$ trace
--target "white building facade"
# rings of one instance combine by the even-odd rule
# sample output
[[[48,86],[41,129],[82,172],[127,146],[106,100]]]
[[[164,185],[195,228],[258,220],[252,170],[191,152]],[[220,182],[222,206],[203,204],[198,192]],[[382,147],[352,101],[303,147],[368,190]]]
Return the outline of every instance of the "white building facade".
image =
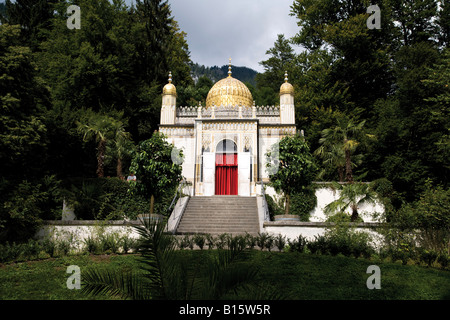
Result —
[[[216,82],[209,92],[206,101],[206,106],[176,107],[176,90],[170,75],[169,82],[163,89],[162,106],[159,131],[164,134],[169,142],[173,143],[176,148],[182,150],[184,157],[182,165],[182,174],[188,182],[192,183],[191,196],[233,195],[252,196],[257,196],[257,185],[261,180],[268,183],[268,176],[266,170],[266,152],[286,135],[292,135],[296,133],[294,105],[294,88],[288,81],[286,73],[285,81],[280,88],[280,104],[276,106],[256,106],[250,91],[242,82],[232,77],[230,63],[228,77]]]

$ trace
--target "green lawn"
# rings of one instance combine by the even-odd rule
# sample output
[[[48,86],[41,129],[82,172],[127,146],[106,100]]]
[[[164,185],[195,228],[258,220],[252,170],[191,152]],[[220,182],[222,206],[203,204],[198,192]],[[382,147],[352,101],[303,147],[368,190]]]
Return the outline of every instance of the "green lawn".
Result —
[[[345,257],[294,253],[262,252],[256,250],[251,253],[248,263],[253,263],[260,272],[258,277],[272,289],[282,293],[286,299],[314,300],[319,299],[323,300],[350,299],[407,300],[405,299],[434,300],[450,299],[450,272],[425,267],[359,259]],[[138,263],[135,255],[90,256],[86,255],[79,255],[43,260],[0,265],[0,299],[11,300],[69,300],[92,299],[81,294],[79,290],[69,290],[66,286],[66,280],[70,275],[66,273],[67,267],[71,265],[78,265],[81,270],[81,280],[83,273],[83,268],[96,265],[105,265],[111,268],[120,268],[124,270],[135,267]],[[369,290],[365,284],[370,274],[366,273],[367,267],[374,264],[381,268],[381,289]],[[178,253],[199,261],[200,255],[209,253],[207,251],[185,250]],[[237,297],[231,295],[224,298],[233,299]],[[249,298],[243,295],[238,298]]]

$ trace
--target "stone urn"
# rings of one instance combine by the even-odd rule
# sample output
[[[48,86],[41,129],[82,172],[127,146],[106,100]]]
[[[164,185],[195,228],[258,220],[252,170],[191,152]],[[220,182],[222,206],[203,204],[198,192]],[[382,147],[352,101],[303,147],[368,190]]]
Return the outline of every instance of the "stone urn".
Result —
[[[285,214],[281,215],[275,215],[274,217],[274,221],[300,221],[300,216],[296,215],[288,214]]]
[[[137,220],[143,222],[159,222],[163,221],[164,217],[163,215],[157,214],[140,214],[137,216]]]

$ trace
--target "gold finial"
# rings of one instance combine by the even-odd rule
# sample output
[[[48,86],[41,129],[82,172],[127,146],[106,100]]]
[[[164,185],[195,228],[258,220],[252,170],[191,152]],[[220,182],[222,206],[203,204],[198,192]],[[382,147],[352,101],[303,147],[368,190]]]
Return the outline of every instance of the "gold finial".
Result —
[[[172,83],[172,74],[170,70],[169,73],[169,80],[168,78],[169,83]]]
[[[285,79],[284,79],[287,84],[288,81],[288,74],[286,70],[285,73]]]
[[[229,58],[229,65],[228,70],[229,68],[228,73],[228,77],[231,77],[232,72],[231,71],[231,58]]]

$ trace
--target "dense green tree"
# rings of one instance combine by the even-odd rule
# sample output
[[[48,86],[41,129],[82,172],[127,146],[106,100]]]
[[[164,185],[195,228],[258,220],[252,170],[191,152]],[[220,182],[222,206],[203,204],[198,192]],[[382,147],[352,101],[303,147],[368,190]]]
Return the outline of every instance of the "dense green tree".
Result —
[[[1,2],[3,3],[0,3],[0,17],[2,24],[7,18],[6,11],[6,7],[5,3]]]
[[[363,155],[364,166],[358,168],[358,175],[365,174],[366,179],[388,178],[404,199],[411,201],[422,191],[424,181],[430,177],[437,183],[449,184],[445,175],[437,173],[446,170],[442,160],[448,138],[448,126],[445,113],[445,105],[432,101],[446,90],[441,86],[446,81],[441,79],[441,85],[430,81],[433,68],[440,68],[438,74],[444,74],[445,64],[442,59],[447,37],[448,1],[422,0],[409,1],[395,0],[385,0],[377,3],[381,10],[381,29],[367,29],[366,22],[369,15],[366,11],[370,1],[298,0],[292,4],[292,15],[297,17],[300,30],[291,40],[293,44],[301,45],[307,50],[295,58],[293,83],[296,88],[296,113],[298,121],[313,149],[317,149],[321,131],[330,127],[341,114],[366,121],[365,127],[377,136],[377,140]]]
[[[316,175],[317,167],[314,157],[311,155],[309,147],[304,138],[297,134],[294,136],[287,136],[280,140],[279,144],[274,144],[270,150],[266,154],[267,160],[266,167],[270,180],[270,185],[278,192],[282,192],[286,198],[285,213],[289,215],[290,197],[293,193],[299,193],[306,190],[310,185]]]
[[[3,23],[7,23],[13,25],[21,25],[21,32],[19,36],[20,42],[24,45],[28,46],[34,50],[38,49],[39,43],[45,39],[51,31],[51,21],[53,17],[54,5],[60,1],[58,0],[15,0],[14,2],[10,0],[6,0],[6,4],[3,4],[4,10],[3,15],[0,11],[0,21]]]
[[[137,31],[140,35],[140,42],[135,44],[140,56],[136,62],[141,71],[146,79],[153,79],[160,83],[165,83],[169,68],[169,61],[170,57],[169,52],[173,35],[172,27],[173,23],[170,7],[167,0],[137,0],[136,5],[137,27]]]
[[[223,65],[220,67],[217,66],[207,67],[203,65],[199,65],[198,63],[191,63],[191,73],[193,77],[196,81],[202,77],[202,76],[206,76],[208,78],[214,83],[228,76],[228,69],[229,65]],[[245,83],[249,83],[253,86],[255,86],[256,82],[255,78],[258,73],[254,70],[250,68],[243,66],[236,66],[232,65],[232,76],[237,79]]]
[[[146,197],[150,197],[150,214],[153,214],[154,204],[155,200],[159,201],[165,193],[174,191],[178,186],[182,178],[181,171],[182,168],[180,164],[173,161],[173,157],[176,153],[175,147],[166,141],[164,135],[156,131],[150,139],[140,142],[136,150],[133,154],[130,171],[135,173],[137,178],[136,183],[132,182],[135,191]],[[181,151],[177,154],[182,157]]]
[[[213,85],[213,82],[206,76],[201,76],[195,85],[189,85],[185,87],[181,86],[181,87],[177,86],[177,104],[180,106],[198,106],[200,102],[204,107],[206,104],[206,98],[210,89]]]
[[[284,36],[283,34],[279,34],[277,39],[275,42],[273,47],[266,51],[266,55],[269,55],[269,59],[259,62],[264,68],[264,73],[256,74],[256,86],[257,92],[256,101],[257,105],[274,105],[279,103],[278,96],[280,85],[282,84],[285,77],[285,72],[292,69],[295,56],[294,51],[289,42]]]
[[[448,48],[448,47],[450,43],[450,1],[446,0],[440,0],[439,3],[440,9],[438,15],[437,23],[439,27],[439,35],[438,39],[441,46],[444,47]]]
[[[48,93],[37,74],[35,65],[32,60],[32,55],[29,48],[20,46],[18,38],[20,33],[20,26],[4,24],[0,26],[0,103],[1,107],[0,116],[0,146],[1,150],[0,157],[2,164],[0,171],[3,178],[14,178],[19,179],[23,178],[32,179],[43,175],[42,166],[45,160],[45,151],[48,142],[46,138],[46,128],[42,120],[42,112],[48,105]]]
[[[441,186],[434,187],[429,179],[425,184],[425,190],[416,201],[410,203],[406,203],[398,210],[388,216],[392,225],[405,233],[414,235],[417,242],[422,248],[434,250],[437,252],[449,252],[450,248],[450,218],[449,214],[450,208],[450,189],[446,189]]]
[[[44,78],[50,87],[55,106],[59,109],[69,107],[73,110],[90,108],[95,111],[123,110],[129,120],[127,129],[135,140],[147,139],[157,127],[161,105],[161,91],[171,70],[176,78],[176,82],[185,85],[192,83],[189,72],[190,59],[185,35],[170,16],[170,8],[166,2],[156,1],[140,1],[135,7],[129,8],[121,1],[96,0],[92,1],[81,0],[77,3],[82,9],[82,27],[78,30],[69,30],[66,25],[67,13],[67,3],[63,2],[57,5],[55,15],[52,21],[53,31],[45,42],[41,43],[41,52],[37,53],[37,59]]]
[[[392,9],[392,18],[398,23],[397,30],[399,31],[400,41],[406,46],[413,44],[413,43],[424,42],[432,40],[439,31],[436,25],[433,21],[433,19],[437,14],[437,5],[438,1],[434,0],[417,0],[413,1],[396,0],[391,1]],[[412,20],[411,17],[415,17]]]

